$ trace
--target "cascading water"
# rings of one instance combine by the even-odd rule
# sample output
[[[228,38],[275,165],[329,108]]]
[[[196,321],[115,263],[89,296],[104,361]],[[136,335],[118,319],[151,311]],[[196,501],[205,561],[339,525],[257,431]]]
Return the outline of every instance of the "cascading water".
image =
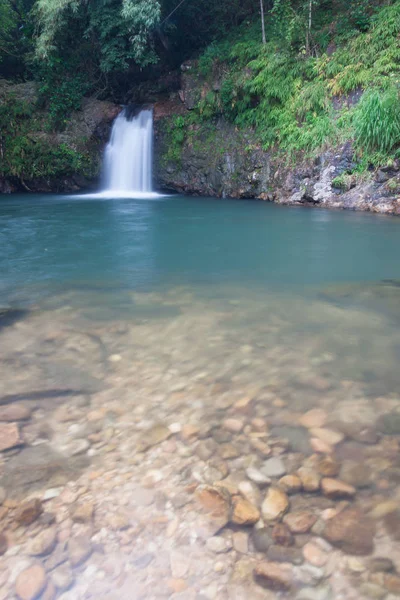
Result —
[[[129,196],[152,194],[153,115],[152,110],[145,109],[137,113],[127,108],[122,111],[113,124],[110,140],[105,149],[103,176],[105,188],[102,194],[123,196],[128,194]]]

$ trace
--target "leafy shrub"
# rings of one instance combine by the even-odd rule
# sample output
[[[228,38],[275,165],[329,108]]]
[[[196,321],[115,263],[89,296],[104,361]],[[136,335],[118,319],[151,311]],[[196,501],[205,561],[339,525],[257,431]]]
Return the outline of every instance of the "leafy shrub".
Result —
[[[358,145],[368,151],[376,151],[382,153],[387,153],[400,144],[400,105],[399,92],[397,88],[392,87],[384,91],[374,89],[365,93],[356,112],[355,123],[356,140]]]

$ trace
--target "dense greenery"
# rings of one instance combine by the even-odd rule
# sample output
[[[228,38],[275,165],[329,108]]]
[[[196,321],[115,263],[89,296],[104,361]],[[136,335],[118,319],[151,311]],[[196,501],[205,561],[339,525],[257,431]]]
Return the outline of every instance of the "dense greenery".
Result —
[[[398,37],[400,29],[400,2],[393,2],[378,10],[371,5],[369,19],[358,17],[358,9],[351,20],[353,6],[347,14],[343,9],[337,16],[337,21],[327,27],[321,13],[321,22],[315,32],[313,52],[306,52],[306,40],[301,38],[301,29],[290,29],[290,39],[277,39],[274,16],[268,22],[268,41],[263,47],[257,34],[257,24],[244,26],[231,37],[209,47],[199,60],[199,74],[205,78],[205,86],[221,73],[220,90],[211,89],[198,106],[198,116],[207,119],[222,115],[239,126],[252,126],[265,148],[276,146],[288,154],[304,151],[311,152],[327,144],[335,144],[348,139],[355,139],[358,149],[373,162],[378,162],[397,152],[400,142],[400,109],[399,94],[400,72],[400,47]],[[357,100],[364,90],[369,90],[358,104]],[[342,20],[347,16],[347,26]]]
[[[197,123],[210,127],[221,115],[240,128],[252,128],[255,137],[264,148],[277,147],[288,156],[315,152],[326,144],[334,145],[352,139],[365,163],[378,163],[396,155],[400,144],[400,104],[399,100],[400,68],[400,0],[219,0],[90,0],[0,0],[0,77],[21,81],[36,79],[39,91],[39,108],[45,116],[42,127],[48,132],[64,130],[71,111],[78,109],[85,94],[129,102],[133,86],[178,66],[188,57],[199,57],[198,72],[205,92],[196,109],[186,118],[180,117],[171,124],[172,154],[178,155],[187,135]],[[7,140],[8,155],[29,157],[36,174],[45,171],[36,155],[44,156],[48,148],[29,141],[28,129],[32,130],[32,116],[24,118],[23,112],[16,117],[17,129],[2,125],[2,141]],[[84,156],[68,155],[66,148],[58,148],[56,157],[50,158],[62,173],[62,162],[84,161]],[[26,140],[22,145],[12,141],[16,130]],[[17,162],[1,167],[3,173],[9,168],[16,173],[19,169]]]

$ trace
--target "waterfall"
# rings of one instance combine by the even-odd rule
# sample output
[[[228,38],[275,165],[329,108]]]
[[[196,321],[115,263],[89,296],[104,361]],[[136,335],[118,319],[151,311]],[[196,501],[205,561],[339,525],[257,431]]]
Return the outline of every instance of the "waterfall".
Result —
[[[152,192],[152,172],[153,118],[152,110],[144,109],[137,113],[133,109],[125,108],[116,119],[113,125],[110,140],[105,150],[103,175],[105,187],[103,193],[117,195],[142,195]]]

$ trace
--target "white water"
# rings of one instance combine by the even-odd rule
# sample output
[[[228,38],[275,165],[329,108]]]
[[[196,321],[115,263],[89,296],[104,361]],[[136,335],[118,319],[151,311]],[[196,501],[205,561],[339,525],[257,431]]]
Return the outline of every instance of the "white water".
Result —
[[[133,118],[129,119],[124,109],[114,122],[110,140],[105,149],[104,164],[104,188],[101,196],[136,197],[148,197],[157,196],[152,191],[153,129],[153,114],[151,110],[143,110]]]

